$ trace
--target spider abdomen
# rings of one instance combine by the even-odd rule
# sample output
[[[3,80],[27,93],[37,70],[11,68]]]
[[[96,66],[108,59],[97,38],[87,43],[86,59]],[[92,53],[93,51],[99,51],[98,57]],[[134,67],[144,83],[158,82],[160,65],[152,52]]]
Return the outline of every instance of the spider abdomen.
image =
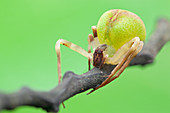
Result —
[[[104,13],[99,20],[98,24],[97,25],[97,33],[99,41],[102,44],[106,44],[112,46],[115,50],[116,51],[126,43],[135,37],[139,37],[141,41],[145,40],[146,34],[145,26],[142,20],[135,14],[131,12],[125,10],[115,9],[114,10],[110,10]]]

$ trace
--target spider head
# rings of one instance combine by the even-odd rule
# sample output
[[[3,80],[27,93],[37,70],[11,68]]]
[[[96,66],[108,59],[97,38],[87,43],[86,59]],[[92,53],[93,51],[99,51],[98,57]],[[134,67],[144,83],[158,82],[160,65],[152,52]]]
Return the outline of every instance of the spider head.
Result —
[[[99,67],[100,68],[104,63],[105,58],[104,57],[103,52],[106,50],[107,46],[106,44],[103,44],[99,46],[95,49],[93,56],[93,64],[95,67]]]

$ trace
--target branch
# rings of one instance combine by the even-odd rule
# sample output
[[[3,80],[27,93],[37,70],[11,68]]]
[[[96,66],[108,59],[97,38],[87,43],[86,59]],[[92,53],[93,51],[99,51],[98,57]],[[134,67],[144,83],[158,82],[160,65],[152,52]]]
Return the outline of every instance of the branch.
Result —
[[[66,72],[64,75],[63,81],[57,86],[53,89],[47,92],[34,91],[34,90],[27,88],[23,88],[19,91],[11,94],[0,94],[0,110],[7,109],[7,110],[11,110],[17,107],[26,105],[29,106],[39,107],[49,112],[58,112],[60,103],[75,95],[79,93],[81,93],[89,89],[94,88],[99,85],[106,79],[106,75],[110,74],[110,73],[114,68],[116,66],[110,65],[104,65],[102,69],[94,68],[91,70],[81,75],[78,75],[72,72]],[[130,66],[139,65],[144,65],[152,63],[154,59],[160,50],[164,45],[164,44],[170,40],[170,23],[166,20],[161,18],[158,22],[157,28],[153,34],[150,38],[150,39],[145,45],[142,51],[131,61]]]

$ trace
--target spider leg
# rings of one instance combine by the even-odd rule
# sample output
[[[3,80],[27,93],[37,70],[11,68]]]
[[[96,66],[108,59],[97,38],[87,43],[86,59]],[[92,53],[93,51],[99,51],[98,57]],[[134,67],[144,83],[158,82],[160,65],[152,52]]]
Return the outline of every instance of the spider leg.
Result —
[[[97,30],[96,26],[92,26],[92,29],[93,35],[91,34],[88,35],[88,53],[91,53],[91,46],[93,49],[99,46],[99,44],[97,36]],[[88,60],[88,67],[90,71],[90,65],[91,63],[89,57]]]
[[[87,52],[79,46],[72,43],[68,41],[61,39],[60,39],[56,42],[55,49],[57,54],[58,64],[58,81],[60,84],[61,78],[61,59],[60,55],[61,57],[60,48],[60,44],[61,44],[79,53],[88,58],[90,58],[91,62],[92,60],[92,56]]]
[[[114,55],[113,57],[109,57],[106,59],[106,63],[109,64],[113,64],[114,65],[119,64],[125,55],[129,50],[134,51],[137,47],[140,41],[139,37],[136,37],[134,38],[125,44],[118,50],[117,51]]]
[[[88,53],[91,53],[91,42],[94,41],[93,35],[91,34],[89,34],[88,37]],[[90,58],[88,58],[88,69],[90,70],[91,69],[90,64],[91,66]]]
[[[99,45],[101,45],[98,39],[97,34],[97,30],[96,26],[92,26],[93,38],[93,39],[90,43],[90,44],[94,51]]]
[[[129,64],[134,57],[142,50],[143,46],[143,42],[141,40],[140,43],[137,49],[129,56],[127,60],[123,65],[117,74],[106,83],[105,85],[109,83],[120,76],[120,75]]]
[[[97,36],[97,27],[96,26],[92,26],[92,29],[94,38],[98,37]]]
[[[77,52],[90,59],[91,60],[92,60],[92,56],[87,52],[79,46],[76,45],[68,41],[61,39],[60,39],[56,42],[55,49],[57,54],[58,66],[58,83],[60,83],[61,79],[61,57],[60,48],[60,44],[64,45],[69,48]],[[65,106],[63,102],[62,103],[62,104],[65,109]]]
[[[121,67],[123,64],[127,59],[127,57],[132,53],[129,51],[122,60],[114,69],[106,80],[100,85],[94,89],[92,90],[88,93],[87,94],[87,95],[90,94],[96,90],[102,87],[106,84],[107,84],[107,83],[115,74]]]
[[[89,94],[102,87],[109,83],[120,76],[120,75],[128,65],[133,58],[140,52],[143,46],[143,42],[138,40],[136,40],[133,44],[132,46],[128,51],[120,62],[111,73],[107,79],[99,86],[95,88],[95,89],[88,93]],[[116,73],[119,69],[119,71],[116,75]]]

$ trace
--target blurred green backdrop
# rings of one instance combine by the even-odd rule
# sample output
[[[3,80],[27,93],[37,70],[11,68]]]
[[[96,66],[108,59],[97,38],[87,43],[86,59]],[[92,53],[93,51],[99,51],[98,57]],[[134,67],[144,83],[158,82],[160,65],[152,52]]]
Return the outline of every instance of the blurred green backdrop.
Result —
[[[18,90],[23,86],[27,86],[36,90],[47,91],[51,89],[57,85],[57,60],[55,50],[55,43],[59,38],[63,38],[79,45],[87,50],[87,37],[90,32],[91,34],[91,26],[96,25],[99,18],[105,11],[112,9],[123,9],[131,11],[135,13],[141,17],[145,24],[147,29],[147,38],[151,35],[155,27],[158,17],[163,16],[170,18],[170,13],[169,0],[82,0],[84,1],[78,0],[0,0],[0,92],[10,93]],[[154,64],[145,67],[137,66],[127,68],[122,76],[114,82],[90,95],[86,97],[86,93],[79,94],[65,102],[66,108],[65,110],[60,105],[60,113],[111,113],[109,112],[118,113],[170,113],[170,73],[169,67],[170,59],[170,42],[163,47],[163,48],[156,58]],[[78,74],[81,74],[87,71],[87,59],[77,53],[62,46],[62,73],[63,73],[69,70],[73,71]],[[42,109],[30,107],[21,107],[11,111],[4,111],[1,113],[46,113]]]

